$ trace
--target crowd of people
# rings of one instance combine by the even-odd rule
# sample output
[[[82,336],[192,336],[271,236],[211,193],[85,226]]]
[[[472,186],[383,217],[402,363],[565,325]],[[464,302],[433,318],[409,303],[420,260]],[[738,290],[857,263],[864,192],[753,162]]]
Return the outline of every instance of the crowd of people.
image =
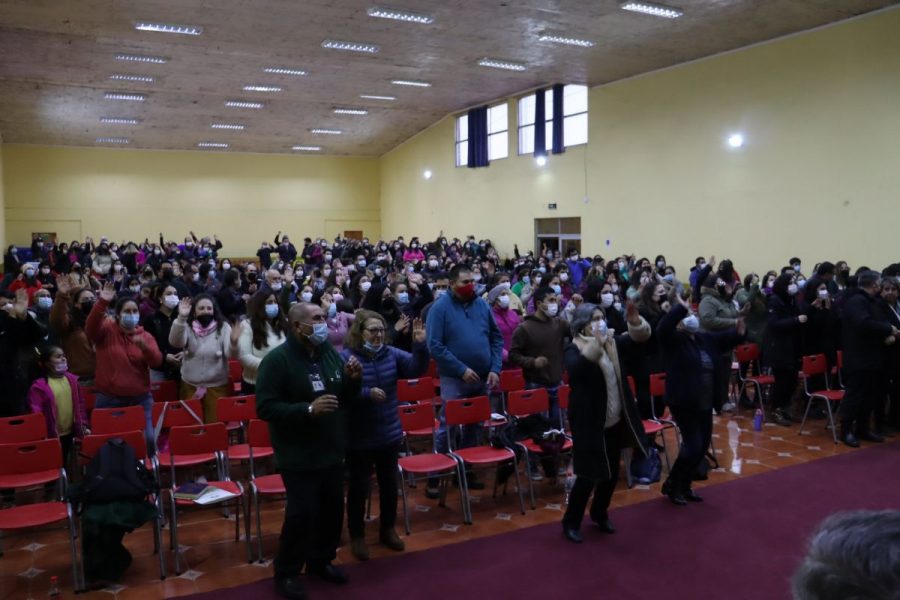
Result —
[[[785,428],[797,421],[798,373],[802,356],[824,354],[830,368],[816,386],[836,387],[840,380],[829,370],[843,360],[840,376],[847,393],[840,405],[840,440],[854,448],[862,441],[878,442],[900,426],[899,265],[851,270],[845,261],[819,263],[806,274],[798,257],[769,272],[739,274],[732,261],[699,256],[683,280],[665,258],[581,256],[577,248],[501,255],[489,240],[448,238],[441,233],[435,240],[304,239],[300,252],[282,232],[262,244],[253,260],[225,256],[218,236],[198,238],[192,232],[181,242],[92,241],[54,244],[35,238],[29,252],[10,245],[0,295],[0,375],[5,390],[0,417],[40,411],[66,450],[89,429],[81,387],[95,388],[98,408],[141,404],[146,413],[148,444],[153,444],[151,381],[175,380],[182,399],[202,398],[203,420],[215,422],[217,399],[230,393],[229,359],[241,362],[241,393],[256,395],[258,416],[270,423],[276,460],[289,494],[280,548],[274,564],[278,589],[286,597],[302,597],[301,568],[339,584],[347,577],[332,564],[342,526],[345,465],[349,474],[347,513],[353,555],[365,560],[364,509],[373,470],[381,484],[380,542],[399,552],[405,545],[394,530],[397,508],[394,481],[402,436],[397,409],[397,379],[421,376],[435,360],[443,401],[495,393],[502,369],[521,368],[528,388],[548,390],[550,422],[561,419],[557,393],[566,372],[572,396],[567,418],[573,436],[575,481],[563,521],[564,536],[580,543],[580,523],[592,493],[590,516],[605,532],[616,531],[606,512],[618,476],[620,448],[648,448],[641,421],[659,416],[667,405],[682,434],[681,450],[662,491],[678,506],[703,500],[691,488],[691,475],[710,444],[713,412],[731,411],[732,348],[747,340],[762,348],[762,368],[774,374],[767,415]],[[439,452],[476,443],[481,427],[450,431],[441,410],[434,448]],[[666,396],[650,395],[650,374],[666,372]],[[463,484],[474,490],[485,484],[466,470]],[[429,480],[426,495],[438,498],[437,480]],[[539,464],[528,464],[530,478],[542,479]],[[760,400],[744,395],[736,400],[752,407]]]

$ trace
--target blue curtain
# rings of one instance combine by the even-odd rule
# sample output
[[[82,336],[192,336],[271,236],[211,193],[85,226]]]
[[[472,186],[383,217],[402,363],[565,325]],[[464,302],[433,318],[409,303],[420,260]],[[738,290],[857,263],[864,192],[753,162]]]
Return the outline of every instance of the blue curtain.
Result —
[[[552,89],[553,106],[552,125],[552,153],[557,154],[565,153],[564,130],[564,84],[555,84]]]
[[[485,167],[489,166],[488,149],[488,121],[487,116],[488,110],[487,106],[472,109],[467,113],[468,125],[468,167],[472,168]]]
[[[535,93],[534,149],[534,157],[547,156],[546,145],[546,123],[545,89],[538,89]]]

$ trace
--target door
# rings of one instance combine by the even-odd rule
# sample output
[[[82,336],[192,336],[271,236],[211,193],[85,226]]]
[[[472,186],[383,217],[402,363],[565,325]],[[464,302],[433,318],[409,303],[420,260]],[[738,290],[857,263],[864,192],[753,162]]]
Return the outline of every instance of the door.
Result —
[[[347,239],[351,239],[361,241],[363,238],[363,230],[345,230],[343,233],[343,237]]]
[[[581,249],[580,217],[572,217],[568,218],[553,218],[535,219],[535,254],[538,255],[547,250],[558,252],[564,256],[573,248],[580,253]]]

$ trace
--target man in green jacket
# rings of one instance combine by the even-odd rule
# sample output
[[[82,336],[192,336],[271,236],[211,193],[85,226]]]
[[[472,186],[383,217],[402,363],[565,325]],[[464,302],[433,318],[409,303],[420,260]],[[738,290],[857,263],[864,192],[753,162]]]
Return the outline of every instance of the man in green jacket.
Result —
[[[337,584],[347,583],[347,576],[332,564],[340,538],[343,514],[343,464],[347,446],[346,407],[360,395],[362,366],[353,356],[345,363],[329,343],[326,317],[319,305],[300,303],[291,308],[288,316],[290,333],[285,343],[270,352],[259,365],[256,392],[257,411],[260,418],[269,422],[276,463],[285,485],[287,498],[278,554],[274,561],[275,585],[279,595],[296,600],[307,598],[299,573],[305,564],[308,573]]]

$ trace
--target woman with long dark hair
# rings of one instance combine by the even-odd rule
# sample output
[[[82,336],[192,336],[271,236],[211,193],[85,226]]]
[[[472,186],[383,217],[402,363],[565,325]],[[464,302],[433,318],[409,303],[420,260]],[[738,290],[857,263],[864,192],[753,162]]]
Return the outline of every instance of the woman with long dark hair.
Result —
[[[287,330],[285,323],[285,316],[274,293],[268,292],[260,292],[251,297],[247,305],[247,319],[235,325],[235,328],[240,330],[237,357],[243,368],[242,373],[241,394],[255,394],[257,370],[263,358],[273,349],[285,342]]]
[[[766,363],[772,367],[775,380],[772,402],[774,410],[773,419],[779,425],[788,426],[793,422],[800,422],[791,414],[791,400],[797,385],[801,353],[801,329],[807,321],[807,315],[803,314],[796,298],[799,288],[791,274],[782,274],[775,281],[767,301],[768,318],[764,342],[764,355]]]

